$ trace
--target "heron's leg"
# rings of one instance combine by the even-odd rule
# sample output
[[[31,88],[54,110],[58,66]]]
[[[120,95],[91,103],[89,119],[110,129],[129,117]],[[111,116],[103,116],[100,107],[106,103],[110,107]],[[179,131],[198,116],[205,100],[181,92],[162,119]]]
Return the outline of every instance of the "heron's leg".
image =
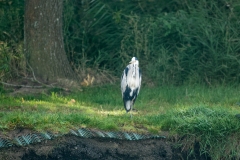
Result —
[[[132,120],[132,107],[130,110],[130,117]]]
[[[133,106],[134,100],[132,100],[131,103],[131,111],[134,110],[133,108],[134,104]]]

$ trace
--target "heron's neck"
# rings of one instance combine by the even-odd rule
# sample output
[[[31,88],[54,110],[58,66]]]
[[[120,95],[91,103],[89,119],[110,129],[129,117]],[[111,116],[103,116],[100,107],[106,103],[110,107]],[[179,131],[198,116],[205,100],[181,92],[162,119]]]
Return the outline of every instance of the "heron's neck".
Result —
[[[133,64],[133,70],[132,77],[136,78],[134,77],[136,77],[136,69],[137,65],[135,64]]]

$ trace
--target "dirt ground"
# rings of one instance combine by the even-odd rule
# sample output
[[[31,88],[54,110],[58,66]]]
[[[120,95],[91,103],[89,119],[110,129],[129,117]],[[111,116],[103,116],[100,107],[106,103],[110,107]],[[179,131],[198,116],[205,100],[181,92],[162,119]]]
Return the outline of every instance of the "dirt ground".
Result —
[[[53,140],[46,140],[42,142],[29,145],[23,147],[17,146],[10,147],[6,148],[0,148],[0,159],[3,160],[79,160],[77,159],[86,160],[121,160],[119,159],[126,160],[178,160],[193,159],[200,160],[211,159],[205,156],[200,156],[197,150],[200,146],[195,145],[195,156],[188,156],[187,151],[182,151],[182,149],[174,147],[174,146],[178,145],[166,139],[150,139],[133,141],[125,140],[121,140],[109,138],[85,138],[79,137],[72,135],[64,135],[66,136],[59,137]],[[11,135],[16,135],[17,131],[12,132],[16,132]]]

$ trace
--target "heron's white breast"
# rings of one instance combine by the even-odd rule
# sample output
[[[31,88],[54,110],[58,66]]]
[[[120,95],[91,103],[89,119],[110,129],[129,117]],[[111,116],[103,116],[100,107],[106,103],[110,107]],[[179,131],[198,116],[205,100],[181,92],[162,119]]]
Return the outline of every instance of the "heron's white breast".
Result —
[[[130,69],[127,76],[127,83],[129,87],[130,87],[132,91],[136,89],[140,86],[139,72],[139,68],[136,66],[133,67],[135,68],[131,67]]]

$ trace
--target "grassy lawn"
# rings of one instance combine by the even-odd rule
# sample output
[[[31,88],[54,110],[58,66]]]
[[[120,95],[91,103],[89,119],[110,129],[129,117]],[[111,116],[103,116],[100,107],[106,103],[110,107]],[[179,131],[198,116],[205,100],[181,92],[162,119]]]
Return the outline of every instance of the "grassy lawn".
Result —
[[[171,86],[159,87],[142,87],[138,98],[135,104],[137,111],[133,113],[133,118],[131,119],[124,109],[119,85],[107,85],[107,86],[83,88],[83,91],[64,95],[60,91],[52,90],[48,94],[44,93],[36,95],[24,95],[13,97],[3,93],[0,96],[0,130],[4,132],[19,127],[23,127],[38,131],[46,131],[66,133],[71,129],[77,129],[83,127],[111,131],[122,131],[142,133],[167,134],[171,137],[186,137],[184,138],[177,138],[181,143],[183,148],[193,150],[194,142],[199,142],[202,154],[206,152],[216,158],[224,158],[239,157],[240,149],[240,120],[235,115],[240,113],[240,86],[221,86],[215,87],[193,86],[185,86],[175,87]]]

